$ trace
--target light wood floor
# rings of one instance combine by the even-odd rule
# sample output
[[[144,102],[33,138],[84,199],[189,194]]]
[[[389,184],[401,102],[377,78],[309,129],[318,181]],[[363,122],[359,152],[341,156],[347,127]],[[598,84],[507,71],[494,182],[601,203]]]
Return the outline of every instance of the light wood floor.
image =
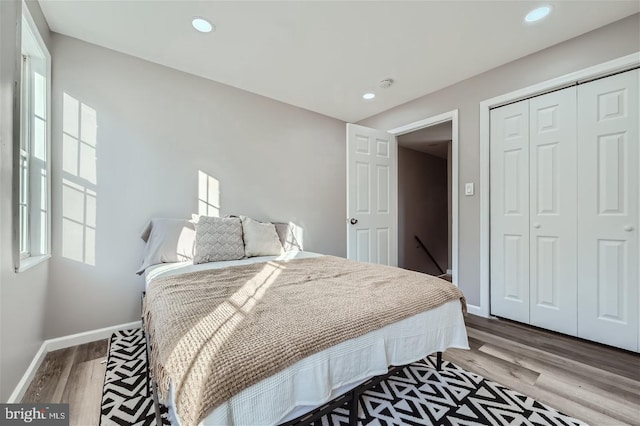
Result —
[[[640,424],[640,355],[588,342],[504,320],[469,316],[466,320],[471,350],[448,350],[443,357],[462,367],[534,398],[594,426]],[[23,402],[66,402],[70,404],[70,425],[98,425],[107,346],[105,340],[49,353],[37,373],[24,398]]]
[[[59,350],[48,353],[45,358],[21,402],[39,403],[69,403],[70,425],[78,425],[87,426],[99,424],[103,382],[106,369],[106,360],[108,344],[107,339],[87,344]]]

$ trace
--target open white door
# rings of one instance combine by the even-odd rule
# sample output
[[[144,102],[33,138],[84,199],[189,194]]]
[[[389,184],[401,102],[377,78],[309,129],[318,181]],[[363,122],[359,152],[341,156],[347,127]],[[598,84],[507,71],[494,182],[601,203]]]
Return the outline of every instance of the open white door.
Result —
[[[383,131],[347,123],[347,255],[349,259],[367,262],[397,266],[397,142],[395,136]]]

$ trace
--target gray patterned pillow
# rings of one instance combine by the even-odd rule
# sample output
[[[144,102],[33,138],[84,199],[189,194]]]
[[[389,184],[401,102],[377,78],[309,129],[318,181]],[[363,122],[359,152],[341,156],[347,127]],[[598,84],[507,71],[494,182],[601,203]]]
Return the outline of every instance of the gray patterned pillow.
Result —
[[[240,218],[224,218],[201,216],[196,225],[195,252],[193,263],[195,264],[227,260],[235,260],[243,258],[245,254],[242,233],[242,224]]]

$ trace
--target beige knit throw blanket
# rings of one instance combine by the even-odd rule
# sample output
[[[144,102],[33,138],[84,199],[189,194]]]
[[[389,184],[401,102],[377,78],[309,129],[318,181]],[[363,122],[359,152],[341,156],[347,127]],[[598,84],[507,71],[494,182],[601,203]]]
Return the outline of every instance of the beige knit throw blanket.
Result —
[[[148,288],[144,306],[145,323],[152,347],[151,367],[163,398],[167,396],[170,380],[173,387],[177,412],[184,426],[197,424],[219,405],[246,388],[280,371],[312,354],[453,300],[461,299],[462,309],[466,309],[464,297],[460,290],[446,281],[427,275],[392,267],[361,263],[330,256],[316,258],[276,261],[197,272],[155,280]]]

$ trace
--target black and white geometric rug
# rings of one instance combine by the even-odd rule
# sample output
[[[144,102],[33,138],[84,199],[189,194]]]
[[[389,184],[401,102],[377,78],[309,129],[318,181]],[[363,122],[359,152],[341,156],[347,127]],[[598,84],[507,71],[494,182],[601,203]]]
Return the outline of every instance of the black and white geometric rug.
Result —
[[[156,426],[155,409],[151,389],[147,387],[146,368],[146,346],[144,336],[141,329],[117,331],[111,336],[102,397],[100,426],[107,426],[116,425],[127,426],[131,425],[150,426]],[[161,405],[163,424],[169,425],[166,407]]]
[[[486,425],[585,426],[585,423],[565,415],[550,407],[510,389],[444,361],[442,371],[435,371],[435,356],[405,366],[399,374],[390,377],[364,393],[360,400],[359,425],[456,425],[465,426]],[[145,379],[146,360],[144,339],[141,329],[116,332],[111,339],[103,393],[101,425],[155,425],[155,413],[151,394],[147,395]],[[331,414],[316,422],[312,426],[348,426],[348,408],[336,408]],[[166,407],[162,406],[163,424],[169,424]]]

